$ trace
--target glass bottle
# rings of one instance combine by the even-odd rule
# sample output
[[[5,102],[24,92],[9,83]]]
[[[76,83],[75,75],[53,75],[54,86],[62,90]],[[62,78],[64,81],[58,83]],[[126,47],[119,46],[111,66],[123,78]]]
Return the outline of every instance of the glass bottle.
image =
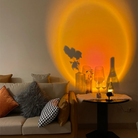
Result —
[[[110,70],[109,75],[107,79],[107,89],[109,85],[112,84],[113,88],[114,88],[114,92],[118,92],[119,90],[119,82],[115,69],[115,58],[113,57],[111,57],[110,62]]]
[[[110,78],[111,78],[113,83],[115,83],[119,82],[118,79],[118,78],[115,71],[115,61],[114,57],[112,57],[110,63],[110,71],[109,75],[107,79],[107,83],[109,84],[110,82]]]
[[[112,82],[112,78],[110,78],[110,82],[108,86],[108,92],[112,92],[110,93],[114,94],[114,90]]]

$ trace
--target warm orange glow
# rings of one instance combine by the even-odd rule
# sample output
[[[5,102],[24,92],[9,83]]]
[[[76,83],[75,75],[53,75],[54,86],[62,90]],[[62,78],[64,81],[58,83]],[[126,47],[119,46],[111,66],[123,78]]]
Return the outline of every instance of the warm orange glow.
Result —
[[[113,89],[108,89],[108,92],[113,92]]]
[[[47,31],[47,38],[51,55],[56,65],[63,76],[74,85],[75,83],[75,73],[78,71],[75,69],[73,70],[70,62],[76,60],[75,58],[71,59],[67,55],[64,51],[64,47],[65,45],[76,50],[80,51],[82,54],[82,58],[79,59],[80,65],[80,70],[81,72],[84,65],[89,65],[93,69],[97,66],[103,66],[104,68],[106,78],[109,74],[110,66],[110,58],[115,56],[115,69],[120,82],[121,81],[129,69],[132,63],[134,54],[135,46],[135,35],[133,19],[131,13],[127,7],[128,6],[123,4],[119,6],[111,0],[103,0],[99,1],[95,0],[77,0],[73,2],[68,2],[67,6],[62,10],[64,11],[59,10],[59,15],[58,10],[54,9],[55,13],[54,17],[51,15]],[[60,9],[59,7],[56,9]]]

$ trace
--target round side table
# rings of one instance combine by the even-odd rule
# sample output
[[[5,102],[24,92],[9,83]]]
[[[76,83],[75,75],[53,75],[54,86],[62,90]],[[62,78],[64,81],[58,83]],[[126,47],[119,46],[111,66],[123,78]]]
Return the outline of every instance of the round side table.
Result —
[[[114,100],[110,101],[102,100],[83,100],[83,102],[97,103],[97,130],[91,132],[87,134],[86,135],[87,138],[119,138],[116,134],[110,131],[108,131],[108,104],[115,104],[122,103],[130,101],[125,99],[123,100]]]

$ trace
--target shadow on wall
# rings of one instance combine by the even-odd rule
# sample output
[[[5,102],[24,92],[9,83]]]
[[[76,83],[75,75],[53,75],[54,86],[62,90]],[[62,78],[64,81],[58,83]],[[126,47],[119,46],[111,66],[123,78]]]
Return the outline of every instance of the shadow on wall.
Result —
[[[68,46],[64,46],[64,52],[68,55],[70,59],[71,59],[73,60],[69,62],[72,64],[72,68],[74,71],[74,68],[78,70],[79,71],[78,65],[80,65],[79,60],[78,62],[79,58],[82,58],[82,53],[79,51],[77,51],[73,48],[70,49]]]

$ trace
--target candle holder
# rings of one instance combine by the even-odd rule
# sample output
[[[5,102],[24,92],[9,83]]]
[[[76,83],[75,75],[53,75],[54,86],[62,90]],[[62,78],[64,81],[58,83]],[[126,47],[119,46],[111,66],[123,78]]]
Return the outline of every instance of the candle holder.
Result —
[[[107,92],[106,96],[107,94],[108,98],[108,99],[105,100],[107,101],[111,101],[113,100],[109,98],[112,96],[113,96],[113,93],[111,92]]]

